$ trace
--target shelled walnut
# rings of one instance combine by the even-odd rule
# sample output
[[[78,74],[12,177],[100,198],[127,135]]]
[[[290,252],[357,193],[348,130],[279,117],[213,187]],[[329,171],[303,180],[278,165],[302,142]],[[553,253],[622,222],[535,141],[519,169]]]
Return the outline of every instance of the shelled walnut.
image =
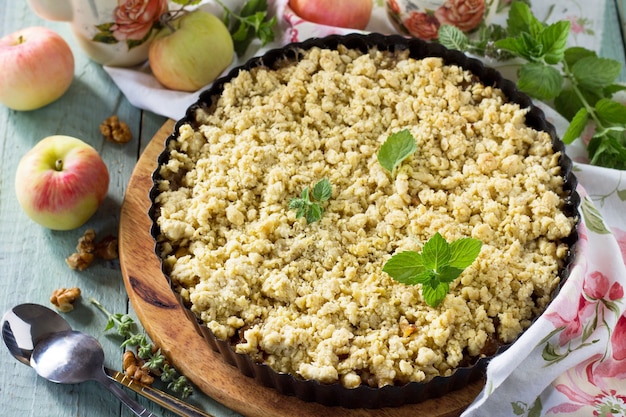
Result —
[[[108,140],[117,143],[125,143],[129,142],[132,138],[132,134],[128,126],[125,122],[119,120],[118,116],[114,115],[104,120],[100,125],[99,128],[104,137]]]
[[[74,308],[74,303],[78,298],[81,294],[81,290],[77,287],[71,288],[61,288],[54,290],[50,298],[50,302],[60,311],[66,313],[72,311]]]
[[[123,357],[123,369],[125,374],[136,381],[141,383],[145,385],[151,385],[154,381],[154,377],[150,373],[149,369],[143,367],[145,361],[136,356],[134,352],[130,351],[125,351]]]
[[[92,229],[87,229],[79,239],[76,248],[76,252],[66,258],[66,262],[69,267],[76,270],[82,271],[89,267],[96,257],[106,260],[112,260],[118,258],[118,239],[113,236],[105,236],[101,241],[96,241],[96,232]]]

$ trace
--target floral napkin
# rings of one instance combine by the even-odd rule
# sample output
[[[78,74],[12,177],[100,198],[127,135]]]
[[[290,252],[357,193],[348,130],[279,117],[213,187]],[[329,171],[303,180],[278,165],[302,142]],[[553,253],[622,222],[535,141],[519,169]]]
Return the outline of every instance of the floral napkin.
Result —
[[[569,278],[560,293],[547,310],[508,350],[491,361],[487,369],[487,386],[464,413],[463,417],[511,416],[626,416],[626,300],[624,292],[626,285],[626,192],[626,173],[588,165],[580,139],[566,150],[575,163],[575,173],[579,181],[578,191],[581,196],[579,242],[576,247],[576,259]],[[187,107],[196,100],[199,92],[183,93],[163,89],[151,74],[147,65],[134,68],[104,67],[133,105],[175,119],[182,118]],[[571,44],[599,51],[603,22],[605,1],[567,0],[547,0],[533,3],[533,12],[540,20],[553,21],[565,18],[572,22]],[[290,42],[328,35],[347,33],[351,30],[319,25],[302,20],[289,9],[286,0],[269,0],[272,12],[279,18],[279,33],[274,43],[263,48],[254,44],[246,56],[233,62],[229,69],[242,63],[250,57]],[[384,1],[375,0],[375,8],[366,31],[395,34],[396,28],[390,23]],[[539,103],[561,136],[567,127],[567,122],[545,104]],[[495,22],[504,23],[507,11],[489,16]],[[488,62],[504,72],[506,63]],[[447,0],[450,4],[461,5],[467,0]],[[492,0],[501,6],[506,0]]]

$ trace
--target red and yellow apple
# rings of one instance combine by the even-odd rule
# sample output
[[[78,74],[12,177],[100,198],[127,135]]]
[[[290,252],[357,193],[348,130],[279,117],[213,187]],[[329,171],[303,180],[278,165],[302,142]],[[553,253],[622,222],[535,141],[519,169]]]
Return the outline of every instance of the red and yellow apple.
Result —
[[[74,74],[74,56],[68,44],[59,34],[45,27],[28,27],[10,34],[0,39],[0,101],[8,107],[15,110],[33,110],[44,106],[60,98],[67,90],[72,82]]]
[[[159,82],[169,89],[185,91],[195,91],[214,81],[232,62],[234,55],[234,46],[229,30],[221,20],[213,14],[200,10],[194,10],[172,21],[157,33],[149,48],[149,61],[151,70]]]
[[[373,0],[289,0],[288,4],[295,14],[304,19],[311,22],[331,26],[364,30],[369,22],[373,8]]]
[[[54,230],[68,230],[80,227],[95,213],[107,194],[109,183],[108,169],[96,149],[79,139],[69,136],[55,135],[44,138],[22,157],[18,164],[15,181],[16,194],[21,207],[30,218],[41,225]]]

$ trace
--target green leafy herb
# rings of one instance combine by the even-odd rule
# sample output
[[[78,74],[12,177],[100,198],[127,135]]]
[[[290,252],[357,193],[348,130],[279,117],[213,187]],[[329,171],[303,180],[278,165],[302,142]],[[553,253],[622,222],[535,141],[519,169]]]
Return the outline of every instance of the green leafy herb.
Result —
[[[242,56],[246,51],[253,39],[258,38],[261,42],[263,46],[274,40],[274,33],[273,28],[277,21],[276,17],[268,18],[268,9],[267,0],[249,0],[243,5],[238,14],[229,9],[222,1],[217,0],[224,10],[225,14],[223,19],[230,32],[234,43],[235,51],[238,56]]]
[[[417,150],[417,145],[415,139],[407,128],[390,135],[382,145],[377,155],[378,160],[382,167],[388,171],[393,175],[396,167]]]
[[[308,225],[309,224],[319,220],[323,213],[322,202],[329,200],[332,195],[332,187],[330,183],[327,179],[323,179],[314,185],[312,192],[309,191],[309,187],[304,188],[299,198],[292,198],[289,203],[289,209],[296,209],[296,218],[300,218],[305,217]]]
[[[546,25],[535,17],[526,2],[515,1],[510,6],[506,30],[490,40],[496,49],[527,61],[519,68],[517,85],[520,90],[535,98],[546,101],[553,101],[554,108],[571,123],[563,136],[563,140],[567,145],[580,136],[592,121],[596,131],[587,145],[587,153],[592,164],[617,169],[626,169],[626,106],[614,100],[613,95],[617,92],[626,90],[626,85],[615,83],[622,70],[622,64],[616,60],[600,57],[593,51],[580,47],[566,47],[572,24],[567,19]],[[490,49],[476,47],[481,42],[472,40],[464,33],[453,27],[442,26],[439,30],[441,43],[448,47],[489,56]]]
[[[112,314],[99,302],[93,298],[89,300],[108,317],[108,321],[105,330],[109,330],[116,328],[118,334],[124,338],[124,342],[120,345],[123,347],[135,347],[138,356],[145,361],[145,366],[160,376],[162,381],[168,383],[167,387],[174,392],[180,393],[182,398],[186,398],[192,393],[193,389],[191,385],[185,377],[179,374],[175,369],[171,367],[160,349],[156,350],[153,345],[144,334],[134,332],[136,325],[132,317],[127,314]]]
[[[448,243],[438,232],[424,244],[421,254],[414,251],[405,251],[395,254],[385,263],[383,270],[398,282],[410,285],[422,284],[422,294],[426,302],[432,307],[437,307],[445,297],[449,290],[449,284],[459,277],[463,270],[472,264],[480,253],[482,242],[472,238],[462,238]]]

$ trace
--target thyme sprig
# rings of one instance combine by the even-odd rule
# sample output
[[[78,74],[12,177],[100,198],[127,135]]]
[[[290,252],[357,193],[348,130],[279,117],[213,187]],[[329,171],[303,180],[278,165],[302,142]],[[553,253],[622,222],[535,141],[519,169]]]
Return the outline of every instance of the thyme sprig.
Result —
[[[167,388],[175,392],[180,394],[181,398],[186,398],[193,392],[193,388],[185,376],[179,375],[176,369],[171,366],[161,351],[154,346],[145,335],[135,331],[137,325],[133,318],[127,314],[118,313],[114,314],[109,312],[100,302],[93,298],[89,301],[107,316],[108,320],[105,331],[115,329],[119,335],[125,339],[120,347],[129,347],[136,348],[137,356],[146,362],[143,366],[147,368],[155,374],[160,375],[160,380],[168,384]]]

